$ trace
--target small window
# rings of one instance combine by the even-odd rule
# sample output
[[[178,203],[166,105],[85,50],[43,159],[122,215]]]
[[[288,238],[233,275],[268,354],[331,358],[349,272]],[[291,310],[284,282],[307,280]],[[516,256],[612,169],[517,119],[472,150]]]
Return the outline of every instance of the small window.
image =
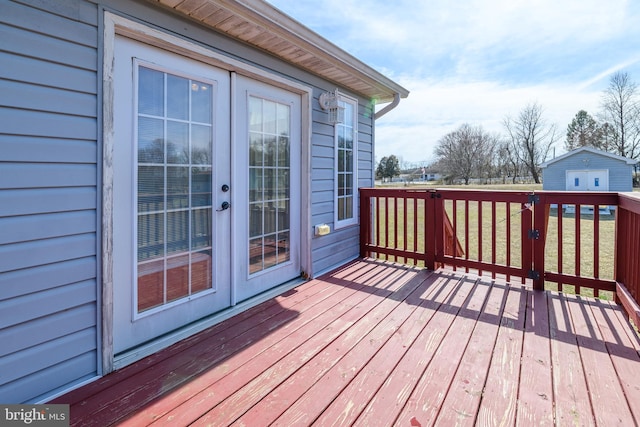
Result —
[[[575,187],[579,187],[580,183],[579,185],[579,178],[576,177],[574,180],[574,185]]]
[[[597,178],[594,178],[594,183],[595,187],[599,187],[600,186],[599,183],[599,178],[595,177]]]
[[[338,101],[340,106],[344,108],[344,122],[335,124],[335,174],[335,228],[357,224],[357,106],[357,102],[350,98],[340,95]]]

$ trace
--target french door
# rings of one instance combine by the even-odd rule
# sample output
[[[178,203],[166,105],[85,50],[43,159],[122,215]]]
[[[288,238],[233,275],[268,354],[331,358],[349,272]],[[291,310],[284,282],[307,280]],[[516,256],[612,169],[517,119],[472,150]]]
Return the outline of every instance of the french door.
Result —
[[[117,354],[148,342],[296,277],[300,269],[300,96],[282,89],[241,76],[236,77],[228,71],[120,36],[115,41],[114,81],[113,212],[113,351]]]
[[[244,300],[300,275],[300,196],[301,100],[300,95],[238,75],[235,86],[235,96],[236,142],[234,149],[235,167],[234,180],[239,191],[234,194],[234,267],[233,271],[237,301]]]

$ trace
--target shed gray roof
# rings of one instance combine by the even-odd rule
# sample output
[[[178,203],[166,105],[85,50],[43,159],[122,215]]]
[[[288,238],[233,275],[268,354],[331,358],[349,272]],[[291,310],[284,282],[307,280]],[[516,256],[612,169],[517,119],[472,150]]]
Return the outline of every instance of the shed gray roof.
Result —
[[[592,147],[585,146],[573,150],[555,158],[541,164],[541,168],[545,168],[550,165],[559,161],[580,153],[585,152],[606,157],[625,162],[626,164],[635,165],[638,161],[621,156],[611,153],[597,149]]]
[[[404,99],[410,94],[408,90],[359,60],[263,0],[151,0],[179,14],[184,15],[210,28],[279,57],[283,60],[365,96],[378,102],[390,102],[398,95]]]

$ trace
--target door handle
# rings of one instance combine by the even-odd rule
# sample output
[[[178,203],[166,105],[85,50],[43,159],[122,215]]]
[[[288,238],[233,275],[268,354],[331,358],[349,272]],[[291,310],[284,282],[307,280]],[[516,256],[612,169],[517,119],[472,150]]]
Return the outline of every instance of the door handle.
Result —
[[[230,203],[226,201],[223,201],[219,209],[215,210],[218,211],[218,212],[226,210],[230,208]]]

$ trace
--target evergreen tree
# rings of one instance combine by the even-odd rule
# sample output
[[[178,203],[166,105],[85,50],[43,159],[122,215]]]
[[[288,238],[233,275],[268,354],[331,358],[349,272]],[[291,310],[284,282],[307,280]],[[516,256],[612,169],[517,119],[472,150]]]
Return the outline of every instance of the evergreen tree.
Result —
[[[569,151],[580,147],[589,146],[600,149],[604,149],[602,142],[602,133],[600,127],[594,118],[584,110],[580,110],[568,126],[565,144],[565,148]]]

